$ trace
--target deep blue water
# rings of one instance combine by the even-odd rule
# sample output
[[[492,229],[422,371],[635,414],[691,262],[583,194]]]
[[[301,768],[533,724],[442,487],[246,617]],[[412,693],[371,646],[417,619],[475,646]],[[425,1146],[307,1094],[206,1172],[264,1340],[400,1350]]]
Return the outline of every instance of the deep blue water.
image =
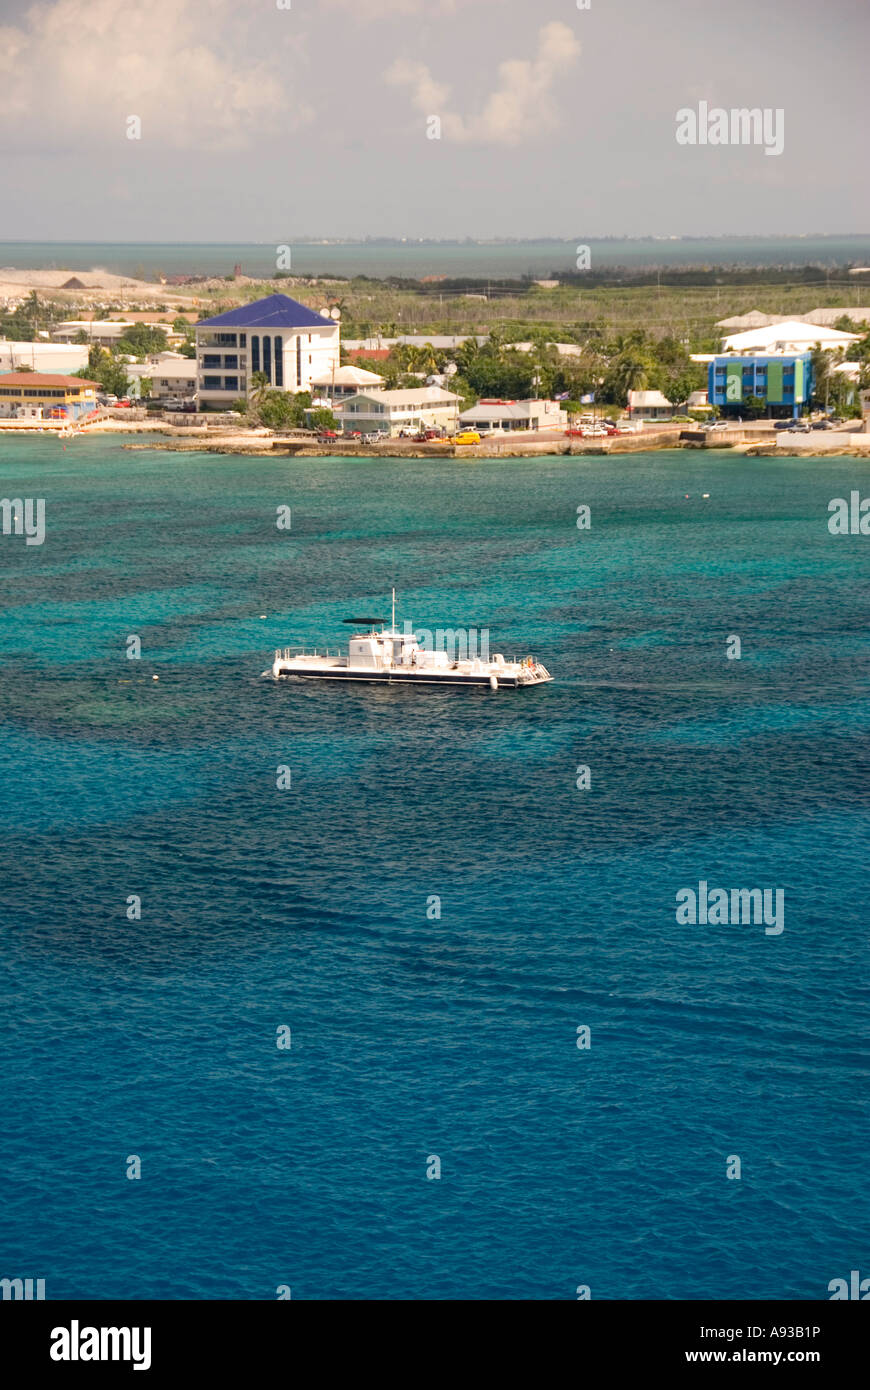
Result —
[[[2,536],[0,850],[1,1277],[45,1277],[47,1297],[272,1299],[282,1283],[298,1298],[572,1298],[581,1283],[597,1298],[828,1298],[828,1281],[870,1267],[866,1170],[867,690],[868,538],[829,536],[827,501],[870,486],[870,468],[858,460],[740,460],[722,452],[489,462],[267,460],[123,451],[112,439],[0,444],[2,495],[46,497],[45,545]],[[259,678],[276,644],[335,642],[348,612],[383,610],[392,584],[417,627],[489,625],[492,649],[543,658],[557,679],[539,690],[497,693],[277,685]],[[676,925],[675,893],[699,883],[784,889],[786,927]],[[293,531],[275,529],[278,505],[293,507]],[[575,528],[578,504],[592,506],[592,530]],[[728,635],[741,635],[742,660],[725,659]],[[127,635],[142,638],[142,660],[126,659]],[[591,767],[591,790],[575,788],[577,765]],[[141,921],[125,917],[130,894],[142,896]],[[742,1159],[741,1180],[725,1178],[729,1154]],[[141,1180],[126,1178],[127,1156],[141,1156]],[[292,788],[277,790],[277,766],[292,768]],[[428,1156],[440,1156],[442,1179],[426,1180]],[[592,1048],[577,1050],[577,1026],[591,1027]],[[293,1030],[290,1051],[275,1046],[282,1024]]]

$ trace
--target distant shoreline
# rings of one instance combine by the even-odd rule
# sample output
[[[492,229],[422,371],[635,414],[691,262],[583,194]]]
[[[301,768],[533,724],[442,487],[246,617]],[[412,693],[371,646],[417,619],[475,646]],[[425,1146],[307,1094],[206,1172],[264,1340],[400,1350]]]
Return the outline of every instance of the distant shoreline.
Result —
[[[870,264],[870,233],[831,236],[630,238],[578,236],[570,239],[423,240],[378,238],[354,240],[284,236],[274,243],[25,241],[0,241],[0,264],[22,270],[63,269],[73,273],[98,269],[136,278],[180,275],[215,276],[232,274],[236,266],[249,278],[268,279],[276,273],[278,248],[290,247],[292,275],[318,277],[425,278],[488,277],[517,280],[576,272],[579,248],[589,248],[591,271],[630,274],[654,271],[751,269],[772,271],[814,266],[827,270]]]

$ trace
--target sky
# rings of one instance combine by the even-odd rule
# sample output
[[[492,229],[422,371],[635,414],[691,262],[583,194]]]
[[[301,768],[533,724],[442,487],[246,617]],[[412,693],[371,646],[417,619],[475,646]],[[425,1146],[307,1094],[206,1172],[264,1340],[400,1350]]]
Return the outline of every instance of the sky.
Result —
[[[866,81],[870,0],[729,0],[715,5],[676,0],[254,0],[153,0],[133,7],[114,0],[44,0],[29,7],[0,0],[0,240],[292,242],[293,237],[558,237],[858,233],[870,230],[870,84]],[[767,154],[764,144],[677,143],[678,111],[698,113],[703,102],[710,108],[766,108],[782,137],[782,152]]]

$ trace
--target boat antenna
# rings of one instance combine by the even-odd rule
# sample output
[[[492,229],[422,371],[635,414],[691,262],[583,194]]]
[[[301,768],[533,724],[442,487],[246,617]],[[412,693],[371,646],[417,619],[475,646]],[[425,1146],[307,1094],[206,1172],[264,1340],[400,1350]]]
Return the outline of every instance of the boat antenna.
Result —
[[[395,631],[395,589],[393,586],[392,593],[392,630]]]

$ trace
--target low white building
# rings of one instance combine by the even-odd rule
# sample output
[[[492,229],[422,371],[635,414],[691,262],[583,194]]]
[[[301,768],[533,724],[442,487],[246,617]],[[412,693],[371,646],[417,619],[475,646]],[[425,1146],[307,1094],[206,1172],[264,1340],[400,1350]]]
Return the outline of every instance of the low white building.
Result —
[[[60,343],[75,343],[80,334],[85,334],[90,341],[109,348],[119,342],[134,325],[134,321],[114,320],[82,320],[80,321],[68,321],[58,324],[50,330],[52,339]]]
[[[44,342],[23,342],[0,339],[0,373],[13,372],[22,367],[29,367],[38,372],[72,374],[87,366],[88,360],[88,347]]]
[[[131,363],[126,366],[127,376],[137,384],[136,395],[141,395],[141,379],[147,377],[151,382],[151,398],[159,400],[189,400],[195,396],[197,381],[197,365],[196,360],[168,354],[160,360],[151,359],[143,363]]]
[[[345,433],[358,430],[363,433],[378,431],[387,432],[391,435],[428,428],[455,430],[457,422],[460,396],[438,387],[423,387],[418,389],[369,391],[356,394],[336,407],[336,414]]]
[[[236,400],[251,395],[253,375],[260,373],[266,377],[269,388],[288,392],[311,391],[314,380],[329,377],[340,368],[340,331],[338,322],[323,316],[283,294],[274,294],[196,324],[197,360],[197,395],[200,409],[227,409]]]
[[[639,390],[628,392],[628,410],[632,419],[651,420],[669,418],[673,415],[674,407],[666,398],[660,390]]]
[[[476,405],[462,412],[460,416],[460,428],[492,433],[527,431],[560,430],[567,426],[567,417],[556,401],[543,399],[511,401],[496,399],[480,399]]]
[[[851,334],[822,325],[808,323],[797,320],[786,320],[764,327],[754,328],[727,336],[723,341],[723,352],[742,354],[792,355],[812,350],[818,344],[827,351],[847,348],[859,339],[859,335]]]

